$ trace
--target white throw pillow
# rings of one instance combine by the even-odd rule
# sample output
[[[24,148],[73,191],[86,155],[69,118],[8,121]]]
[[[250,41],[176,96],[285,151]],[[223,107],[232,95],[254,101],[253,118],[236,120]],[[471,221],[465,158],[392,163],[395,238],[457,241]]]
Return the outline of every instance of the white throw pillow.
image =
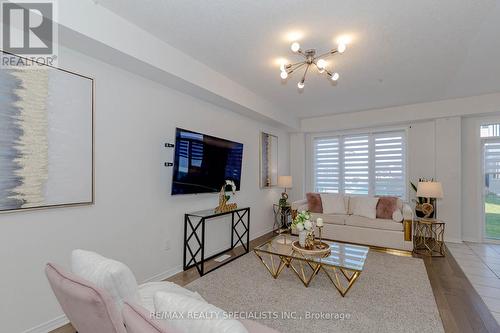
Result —
[[[248,333],[247,329],[237,320],[228,318],[226,312],[210,304],[191,297],[175,293],[157,292],[154,298],[155,310],[157,315],[161,318],[168,318],[169,315],[175,315],[182,314],[182,319],[165,319],[162,323],[167,330],[173,328],[183,333]]]
[[[398,210],[395,210],[392,216],[393,221],[398,222],[402,222],[403,220],[403,215],[400,209],[396,209]]]
[[[80,277],[109,292],[120,312],[125,301],[129,301],[135,303],[140,304],[140,298],[138,292],[138,287],[136,279],[129,267],[122,263],[102,256],[94,252],[81,250],[75,250],[72,252],[71,263],[72,272]]]
[[[323,210],[323,214],[347,214],[347,208],[345,204],[344,196],[340,194],[321,193],[320,195],[322,203]]]
[[[140,285],[138,291],[141,301],[141,305],[149,311],[154,312],[154,297],[157,292],[164,292],[175,293],[183,295],[197,299],[201,301],[206,302],[197,292],[193,292],[174,283],[165,281],[160,282],[151,282],[145,283]]]
[[[374,219],[376,218],[376,209],[379,198],[375,197],[370,197],[354,196],[350,198],[351,211],[353,215],[355,215],[369,218]]]

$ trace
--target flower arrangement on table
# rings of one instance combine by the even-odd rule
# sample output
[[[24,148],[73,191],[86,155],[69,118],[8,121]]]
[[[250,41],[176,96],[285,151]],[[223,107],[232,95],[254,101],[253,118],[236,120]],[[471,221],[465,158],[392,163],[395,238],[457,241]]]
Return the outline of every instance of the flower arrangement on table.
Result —
[[[226,212],[237,209],[237,205],[236,203],[232,203],[228,204],[227,202],[231,199],[231,195],[227,192],[232,193],[233,196],[237,195],[236,194],[236,186],[233,180],[226,180],[224,184],[222,186],[219,195],[219,205],[216,207],[215,212],[217,213],[221,213]]]
[[[311,215],[309,211],[301,211],[297,215],[293,221],[291,226],[293,230],[296,230],[299,234],[299,242],[300,246],[305,248],[310,249],[314,248],[314,228],[313,223],[309,220],[311,219]]]

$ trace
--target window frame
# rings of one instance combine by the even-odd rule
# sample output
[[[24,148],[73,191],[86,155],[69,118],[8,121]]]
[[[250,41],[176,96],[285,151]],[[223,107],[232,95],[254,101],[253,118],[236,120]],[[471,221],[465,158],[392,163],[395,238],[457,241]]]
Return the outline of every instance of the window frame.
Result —
[[[306,182],[305,186],[306,192],[315,192],[315,178],[316,160],[314,142],[316,138],[339,137],[354,135],[369,135],[369,142],[373,141],[374,135],[378,135],[383,133],[396,132],[404,132],[405,137],[404,156],[404,187],[405,189],[401,200],[405,201],[409,200],[409,182],[410,178],[409,171],[409,149],[410,145],[409,140],[409,130],[410,126],[401,126],[397,127],[385,127],[362,129],[338,131],[318,133],[310,133],[306,134],[306,171],[305,169]],[[374,165],[374,159],[370,157],[370,166],[369,173],[371,174],[375,172]],[[342,147],[339,151],[339,163],[343,162],[343,145],[339,145]],[[375,182],[373,181],[369,183],[370,190],[375,186]],[[342,181],[339,182],[339,191],[343,191]],[[374,154],[374,149],[369,150],[370,155]],[[342,178],[342,172],[340,172],[338,176]],[[375,147],[370,145],[370,149]],[[356,194],[356,195],[363,196],[363,195]]]

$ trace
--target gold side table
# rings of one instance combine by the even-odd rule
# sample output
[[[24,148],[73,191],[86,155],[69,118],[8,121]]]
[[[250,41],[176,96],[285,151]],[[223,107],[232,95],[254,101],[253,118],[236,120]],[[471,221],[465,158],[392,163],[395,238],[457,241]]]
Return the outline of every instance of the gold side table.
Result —
[[[442,257],[446,255],[444,244],[445,222],[440,220],[419,218],[414,221],[414,247],[413,252],[416,254],[428,256]]]

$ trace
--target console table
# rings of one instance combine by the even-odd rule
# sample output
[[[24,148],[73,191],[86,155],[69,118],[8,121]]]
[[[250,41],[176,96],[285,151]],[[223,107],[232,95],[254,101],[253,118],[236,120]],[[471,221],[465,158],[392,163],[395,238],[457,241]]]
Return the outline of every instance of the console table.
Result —
[[[196,212],[186,213],[184,220],[184,242],[183,265],[184,271],[195,266],[200,276],[202,276],[228,263],[249,252],[250,207],[245,207],[222,213],[215,213],[213,209],[205,210]],[[207,220],[224,216],[231,215],[231,247],[230,247],[205,259],[205,239]],[[224,261],[219,265],[205,272],[205,262],[234,249],[239,244],[241,244],[245,252],[241,254]],[[194,246],[189,245],[191,240],[194,240]]]

